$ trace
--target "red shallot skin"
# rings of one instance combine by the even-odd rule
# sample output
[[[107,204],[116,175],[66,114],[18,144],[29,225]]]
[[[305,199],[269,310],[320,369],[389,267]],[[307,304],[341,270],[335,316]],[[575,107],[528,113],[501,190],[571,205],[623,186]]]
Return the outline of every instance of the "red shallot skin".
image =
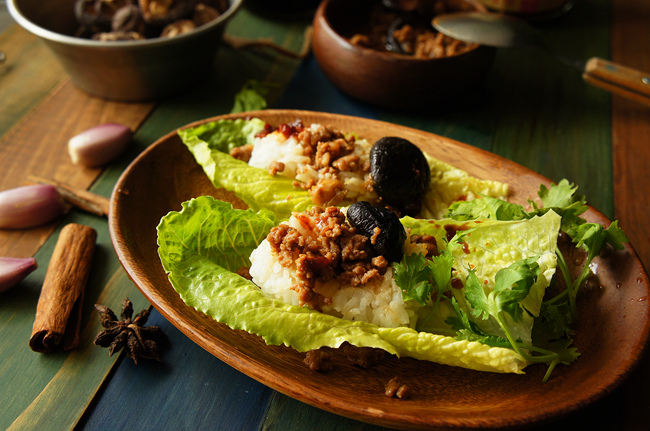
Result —
[[[3,292],[18,284],[21,281],[30,273],[38,267],[36,260],[32,257],[28,258],[20,258],[0,257],[0,292]]]
[[[65,206],[60,195],[54,186],[50,185],[42,185],[38,184],[19,187],[0,192],[0,229],[25,229],[39,226],[47,223],[59,216],[64,212]]]
[[[101,167],[112,161],[126,149],[132,138],[132,132],[129,127],[115,123],[106,123],[89,129],[74,136],[68,142],[68,153],[73,163],[92,168]]]

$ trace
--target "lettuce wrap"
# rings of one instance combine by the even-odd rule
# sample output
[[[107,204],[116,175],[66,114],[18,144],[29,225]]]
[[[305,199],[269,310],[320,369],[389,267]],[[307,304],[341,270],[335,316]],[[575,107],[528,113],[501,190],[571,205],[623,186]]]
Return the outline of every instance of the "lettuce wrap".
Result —
[[[505,347],[503,327],[507,337],[526,344],[530,342],[533,317],[539,313],[543,296],[555,269],[555,243],[560,227],[560,217],[552,211],[525,220],[499,221],[484,219],[472,221],[401,219],[411,234],[427,234],[435,237],[458,278],[468,287],[453,290],[453,300],[439,308],[428,299],[422,307],[422,315],[440,314],[424,323],[424,327],[437,319],[444,326],[442,334],[418,329],[418,324],[407,327],[385,328],[359,321],[350,321],[318,312],[308,307],[292,306],[266,295],[254,283],[236,274],[240,268],[250,266],[249,256],[281,218],[267,209],[236,210],[230,204],[204,196],[185,202],[180,212],[171,212],[162,219],[158,227],[159,257],[172,285],[186,304],[224,324],[262,337],[267,344],[288,346],[303,352],[325,347],[337,348],[346,342],[356,346],[378,348],[399,357],[408,357],[476,370],[505,373],[522,373],[529,361],[522,350]],[[486,336],[482,338],[452,336],[460,319]],[[508,313],[499,313],[488,316],[490,307],[501,307]],[[447,238],[450,228],[458,230],[452,241]],[[531,270],[535,270],[532,276],[518,276]],[[455,316],[448,314],[456,309]]]
[[[279,218],[288,218],[292,211],[305,211],[314,205],[308,191],[293,185],[294,179],[279,175],[271,176],[267,170],[254,167],[229,155],[230,149],[248,144],[255,144],[256,135],[265,130],[266,124],[263,120],[256,118],[231,120],[223,119],[191,128],[182,129],[178,131],[179,136],[215,186],[233,192],[255,211],[264,208],[273,211]],[[506,184],[495,181],[483,180],[470,176],[464,171],[425,154],[431,173],[431,179],[423,200],[423,208],[418,217],[433,219],[441,218],[451,204],[459,200],[471,200],[482,195],[503,199],[507,198],[509,188]],[[343,202],[347,205],[353,202]]]

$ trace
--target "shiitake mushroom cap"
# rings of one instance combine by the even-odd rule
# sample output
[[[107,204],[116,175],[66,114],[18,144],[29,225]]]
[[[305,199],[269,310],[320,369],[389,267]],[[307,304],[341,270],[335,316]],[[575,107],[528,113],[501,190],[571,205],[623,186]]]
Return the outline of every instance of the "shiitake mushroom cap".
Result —
[[[376,235],[375,239],[370,244],[371,248],[379,255],[383,256],[389,262],[398,262],[402,260],[404,252],[403,247],[406,240],[406,232],[397,215],[392,211],[383,207],[373,206],[369,203],[365,201],[361,201],[355,203],[348,207],[347,214],[348,221],[352,227],[356,229],[358,233],[365,236],[370,239]],[[377,227],[380,231],[378,235],[375,230]]]
[[[370,151],[370,173],[374,183],[374,188],[384,204],[395,208],[403,214],[414,216],[420,212],[422,204],[422,199],[430,180],[430,168],[424,155],[420,149],[408,140],[398,137],[384,137],[375,142]]]

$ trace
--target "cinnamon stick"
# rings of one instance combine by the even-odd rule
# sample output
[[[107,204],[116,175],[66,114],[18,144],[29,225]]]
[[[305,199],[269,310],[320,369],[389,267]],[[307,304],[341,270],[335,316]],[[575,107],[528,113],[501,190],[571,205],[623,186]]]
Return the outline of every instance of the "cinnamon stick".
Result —
[[[88,280],[97,234],[94,229],[80,224],[70,223],[62,229],[47,270],[37,307],[35,320],[29,344],[31,349],[37,352],[48,353],[60,346],[65,350],[70,350],[78,346],[82,310],[83,294]]]

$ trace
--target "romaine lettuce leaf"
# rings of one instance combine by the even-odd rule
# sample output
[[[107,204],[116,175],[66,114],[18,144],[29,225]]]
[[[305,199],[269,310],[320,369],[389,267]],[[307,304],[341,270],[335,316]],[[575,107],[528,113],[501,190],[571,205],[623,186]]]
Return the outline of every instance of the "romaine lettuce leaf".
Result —
[[[344,341],[357,346],[381,348],[392,354],[425,360],[482,371],[520,373],[527,363],[515,351],[501,347],[492,347],[482,343],[416,331],[410,328],[383,328],[363,322],[354,322],[323,314],[306,307],[291,306],[279,300],[270,298],[252,283],[235,273],[241,266],[249,265],[248,256],[278,221],[269,211],[236,210],[229,204],[207,197],[200,197],[184,203],[181,212],[171,212],[162,219],[158,227],[159,256],[173,286],[186,304],[235,329],[241,329],[260,336],[270,345],[286,345],[303,352],[326,346],[339,347]]]

